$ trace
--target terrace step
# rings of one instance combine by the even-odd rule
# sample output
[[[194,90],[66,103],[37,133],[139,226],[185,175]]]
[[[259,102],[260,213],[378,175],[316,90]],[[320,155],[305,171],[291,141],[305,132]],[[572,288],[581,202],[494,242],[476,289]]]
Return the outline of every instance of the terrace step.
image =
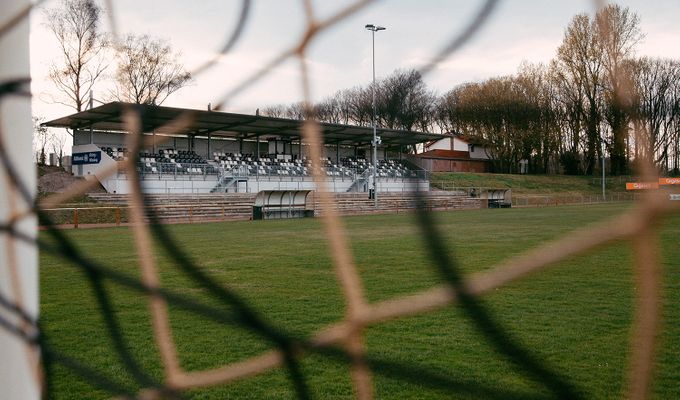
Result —
[[[219,194],[151,194],[145,196],[147,205],[155,210],[158,218],[163,222],[182,221],[222,220],[239,219],[246,220],[251,218],[253,205],[257,194],[243,193]],[[332,209],[342,215],[368,214],[407,211],[415,209],[421,201],[425,208],[433,210],[446,210],[480,208],[482,203],[479,198],[465,197],[455,193],[445,192],[434,192],[416,193],[410,192],[388,193],[379,193],[378,209],[374,207],[374,200],[368,199],[366,193],[348,192],[350,193],[333,193],[334,202]],[[109,205],[128,206],[129,195],[102,193],[92,193],[87,195],[98,202]],[[321,203],[319,196],[313,196],[313,207],[316,215],[322,215],[328,210],[328,206]]]

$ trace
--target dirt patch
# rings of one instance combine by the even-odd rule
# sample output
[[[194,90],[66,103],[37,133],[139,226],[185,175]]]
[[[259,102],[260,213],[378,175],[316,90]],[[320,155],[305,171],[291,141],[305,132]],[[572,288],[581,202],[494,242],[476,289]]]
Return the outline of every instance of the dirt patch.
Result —
[[[41,193],[59,193],[63,192],[73,184],[84,179],[80,177],[76,177],[65,171],[61,170],[47,172],[38,178],[38,191]],[[89,192],[98,193],[105,193],[104,188],[100,186],[93,189]]]

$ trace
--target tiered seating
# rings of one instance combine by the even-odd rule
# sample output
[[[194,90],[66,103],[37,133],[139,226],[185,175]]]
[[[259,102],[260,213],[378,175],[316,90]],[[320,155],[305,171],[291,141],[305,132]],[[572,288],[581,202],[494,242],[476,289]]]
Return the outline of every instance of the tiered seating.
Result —
[[[300,159],[289,156],[284,158],[273,154],[262,154],[259,159],[252,154],[248,154],[217,152],[213,152],[213,160],[207,161],[193,151],[169,149],[163,149],[155,153],[143,152],[139,153],[138,172],[148,174],[216,175],[219,167],[228,174],[236,176],[251,176],[306,177],[312,174],[311,160],[304,157]],[[330,177],[352,178],[372,168],[372,164],[365,159],[349,158],[343,158],[340,165],[335,164],[330,158],[322,158],[320,163],[324,166],[325,174]],[[392,178],[408,178],[417,176],[415,171],[409,170],[400,160],[379,160],[377,177]],[[114,153],[113,149],[107,148],[106,152],[115,158],[120,154],[126,154],[125,149],[117,149]]]
[[[362,158],[358,158],[348,157],[346,158],[342,158],[341,161],[342,165],[348,168],[350,168],[360,173],[373,166],[371,165],[373,164]]]
[[[415,171],[410,170],[403,164],[398,160],[379,160],[378,164],[378,168],[377,175],[380,177],[399,178],[412,177],[416,177],[417,175]]]
[[[156,153],[143,152],[139,153],[138,171],[142,173],[181,174],[192,174],[201,175],[210,174],[215,175],[218,171],[204,159],[192,151],[169,149],[163,149]]]
[[[120,161],[127,160],[128,156],[128,152],[127,148],[113,147],[106,147],[100,146],[100,149],[112,158],[117,161]]]
[[[379,160],[378,163],[377,177],[398,178],[404,178],[415,177],[417,176],[416,172],[409,169],[399,160]],[[343,166],[353,169],[359,173],[361,173],[368,169],[372,168],[373,164],[364,159],[348,157],[342,159]]]
[[[239,174],[246,175],[287,176],[308,176],[312,173],[311,166],[311,161],[304,157],[301,159],[283,159],[276,156],[277,155],[264,154],[260,156],[259,160],[251,154],[247,154],[216,152],[213,154],[215,162],[220,164],[225,170],[235,175]],[[321,160],[328,176],[339,177],[353,177],[353,172],[346,168],[332,163],[330,159],[325,158]]]

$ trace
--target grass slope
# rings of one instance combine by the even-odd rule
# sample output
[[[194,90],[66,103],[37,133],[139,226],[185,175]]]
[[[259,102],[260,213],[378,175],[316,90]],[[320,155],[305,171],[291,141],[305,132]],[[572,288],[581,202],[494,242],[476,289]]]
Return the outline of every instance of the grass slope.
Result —
[[[432,186],[437,187],[454,184],[459,187],[478,187],[511,188],[514,194],[540,194],[597,195],[601,194],[601,180],[588,176],[544,175],[534,175],[471,173],[431,173]],[[625,187],[626,177],[617,178],[606,178],[606,185],[607,193],[626,193]]]
[[[483,299],[511,336],[591,399],[620,398],[623,391],[634,291],[629,243],[621,243],[578,258],[499,290]],[[167,227],[202,270],[243,297],[274,325],[304,336],[342,317],[344,303],[336,281],[319,219],[220,223]],[[497,353],[458,307],[450,308],[369,328],[366,342],[372,356],[409,366],[408,381],[375,371],[375,389],[377,398],[450,398],[453,393],[430,386],[419,369],[496,391],[501,399],[513,395],[550,397],[544,386]],[[468,211],[434,214],[447,245],[465,273],[483,270],[566,232],[624,211],[624,205]],[[112,349],[112,343],[84,274],[66,261],[41,252],[41,319],[50,342],[58,349],[93,365],[103,374],[134,389],[136,385]],[[425,289],[441,281],[432,264],[413,214],[351,217],[343,219],[350,236],[354,256],[370,301],[377,301]],[[244,359],[272,348],[267,341],[236,327],[219,325],[170,305],[171,322],[182,365],[187,370],[201,370]],[[655,385],[656,398],[680,398],[680,308],[674,306],[680,299],[680,251],[677,246],[680,218],[673,218],[661,234],[665,264],[665,319]],[[131,291],[106,283],[130,349],[156,380],[163,374],[152,338],[146,300]],[[88,257],[131,276],[139,276],[131,233],[127,228],[66,231]],[[295,397],[285,370],[277,370],[230,385],[192,391],[189,395],[201,399],[246,398],[269,399]],[[314,354],[301,363],[314,397],[326,399],[345,399],[353,393],[347,367]],[[157,243],[155,250],[164,286],[195,299],[220,305],[205,289],[187,279]],[[62,367],[56,366],[52,394],[55,399],[98,398],[111,397]],[[463,390],[454,391],[455,398],[488,398],[488,393]]]

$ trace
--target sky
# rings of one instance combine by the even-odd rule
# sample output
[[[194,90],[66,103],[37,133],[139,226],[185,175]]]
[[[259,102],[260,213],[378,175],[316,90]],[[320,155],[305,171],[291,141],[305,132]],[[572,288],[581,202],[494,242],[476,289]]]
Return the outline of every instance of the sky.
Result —
[[[371,59],[371,33],[363,27],[369,23],[383,26],[387,29],[375,34],[376,77],[380,79],[398,69],[417,69],[426,64],[434,55],[467,26],[483,2],[467,0],[394,0],[376,2],[337,24],[314,39],[306,56],[310,72],[312,101],[318,101],[343,89],[370,83],[372,76]],[[597,5],[591,0],[501,0],[476,35],[423,78],[431,88],[441,95],[461,83],[514,73],[521,62],[547,62],[554,57],[569,22],[576,13],[594,13]],[[221,58],[215,67],[195,78],[192,83],[169,97],[163,105],[201,109],[207,108],[280,53],[300,41],[305,25],[302,1],[280,0],[261,0],[253,2],[245,29],[233,51]],[[120,33],[146,34],[165,40],[180,54],[180,59],[189,71],[209,59],[222,45],[237,22],[241,2],[236,0],[114,0],[113,14]],[[637,47],[637,55],[680,59],[680,0],[620,0],[619,4],[638,14],[645,38]],[[50,63],[58,58],[57,43],[45,25],[43,8],[59,7],[60,0],[47,0],[31,16],[31,65],[34,114],[48,120],[69,114],[74,111],[49,100],[55,89],[46,77]],[[224,111],[254,114],[256,109],[272,105],[299,101],[303,98],[299,62],[293,58],[277,67],[226,104]],[[345,0],[312,0],[317,17],[322,20],[351,3]],[[108,102],[106,90],[99,86],[93,96],[99,101]]]

